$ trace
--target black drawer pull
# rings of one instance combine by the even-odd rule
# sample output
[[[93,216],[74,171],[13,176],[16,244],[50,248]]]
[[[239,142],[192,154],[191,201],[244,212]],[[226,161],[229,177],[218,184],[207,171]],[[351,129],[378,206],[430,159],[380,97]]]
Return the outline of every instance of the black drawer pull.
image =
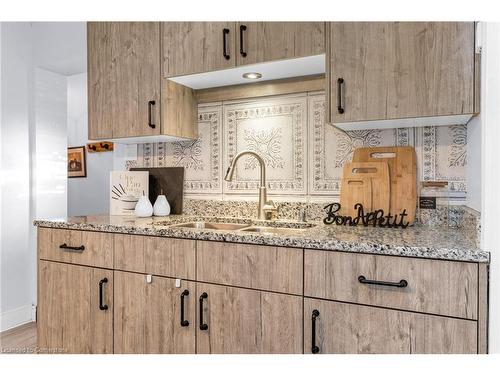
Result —
[[[208,294],[205,292],[200,295],[199,300],[200,325],[199,326],[200,330],[208,330],[208,324],[204,323],[203,322],[203,300],[207,298],[208,298]]]
[[[69,251],[81,252],[85,250],[85,246],[82,245],[77,247],[71,246],[69,246],[65,243],[64,243],[60,245],[59,248],[64,250]]]
[[[338,78],[337,83],[337,107],[338,113],[342,114],[345,112],[342,99],[342,88],[344,83],[344,79],[342,78]]]
[[[189,326],[189,321],[185,319],[185,308],[184,304],[185,296],[188,296],[189,294],[189,290],[185,289],[181,294],[180,296],[181,302],[181,319],[180,317],[181,322],[180,323],[182,327],[186,327]]]
[[[363,284],[379,285],[383,286],[387,286],[400,288],[404,288],[408,286],[408,282],[407,281],[403,279],[398,282],[388,282],[384,281],[370,280],[367,279],[362,275],[358,277],[358,281]]]
[[[320,312],[316,309],[312,311],[312,342],[311,351],[314,355],[315,354],[319,353],[320,349],[319,348],[316,344],[316,319],[320,314]]]
[[[230,31],[228,28],[224,28],[223,31],[223,55],[226,60],[230,60],[230,56],[228,52],[227,51],[227,35],[229,35]]]
[[[152,100],[148,101],[148,126],[153,129],[157,126],[153,123],[152,122],[152,107],[156,104],[155,100]]]
[[[108,305],[103,303],[104,296],[103,295],[103,290],[104,284],[108,282],[108,280],[106,277],[99,281],[99,309],[102,310],[108,310]]]
[[[247,55],[247,54],[244,48],[244,37],[243,35],[246,30],[247,30],[247,26],[245,25],[240,25],[240,53],[242,57],[246,57]]]

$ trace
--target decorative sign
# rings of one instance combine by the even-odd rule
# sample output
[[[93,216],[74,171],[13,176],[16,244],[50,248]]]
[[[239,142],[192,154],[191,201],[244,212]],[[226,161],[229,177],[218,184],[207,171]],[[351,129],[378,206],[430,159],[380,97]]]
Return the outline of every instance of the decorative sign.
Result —
[[[423,196],[419,197],[419,208],[422,209],[436,209],[436,197],[421,197]]]
[[[149,173],[146,171],[137,171],[133,172],[127,171],[112,171],[110,174],[110,215],[134,215],[134,210],[140,196],[145,195],[147,198],[149,190]]]
[[[408,216],[405,208],[402,213],[398,215],[393,215],[389,214],[385,215],[383,209],[376,210],[365,214],[362,204],[358,203],[354,205],[354,209],[357,210],[357,216],[354,218],[350,216],[344,216],[336,214],[341,210],[341,205],[338,203],[332,203],[324,207],[327,212],[327,217],[323,220],[324,224],[332,224],[350,226],[356,226],[360,224],[364,226],[372,225],[373,227],[400,228],[407,228],[409,224],[403,219]]]

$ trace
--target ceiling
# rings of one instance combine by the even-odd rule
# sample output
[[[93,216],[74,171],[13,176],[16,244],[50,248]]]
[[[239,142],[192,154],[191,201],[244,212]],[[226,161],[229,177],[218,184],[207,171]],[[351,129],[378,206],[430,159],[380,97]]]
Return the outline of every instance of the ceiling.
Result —
[[[34,57],[35,66],[56,73],[64,75],[71,75],[86,72],[87,68],[86,22],[32,22],[33,33]]]

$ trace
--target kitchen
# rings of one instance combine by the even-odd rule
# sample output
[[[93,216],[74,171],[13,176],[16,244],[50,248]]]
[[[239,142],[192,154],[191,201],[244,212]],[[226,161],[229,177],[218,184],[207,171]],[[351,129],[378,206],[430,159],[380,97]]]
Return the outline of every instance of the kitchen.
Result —
[[[3,353],[144,354],[484,354],[498,352],[496,237],[494,179],[498,177],[493,161],[498,99],[499,24],[493,22],[257,21],[157,21],[129,22],[1,22],[2,94],[2,216],[2,349]],[[12,89],[17,77],[28,80],[25,91]],[[13,117],[23,111],[27,126],[20,128]],[[33,107],[18,108],[24,94]],[[10,220],[10,213],[21,207],[23,213]],[[64,65],[67,56],[76,60]]]

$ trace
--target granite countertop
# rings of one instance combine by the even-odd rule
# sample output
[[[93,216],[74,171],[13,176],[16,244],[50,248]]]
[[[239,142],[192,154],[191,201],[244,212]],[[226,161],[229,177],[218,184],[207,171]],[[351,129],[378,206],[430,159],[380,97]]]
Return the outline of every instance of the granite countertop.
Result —
[[[376,254],[477,262],[489,262],[491,253],[477,248],[474,232],[459,228],[415,226],[404,229],[394,229],[374,227],[348,227],[324,224],[320,222],[307,223],[287,221],[261,221],[252,219],[232,218],[220,218],[180,215],[172,215],[167,217],[138,218],[131,216],[94,215],[49,220],[35,220],[34,225],[42,227],[72,229],[181,238],[293,247]],[[172,225],[194,221],[210,221],[240,223],[276,227],[291,226],[304,229],[296,233],[272,233],[246,232],[235,230],[221,230],[178,228]]]

